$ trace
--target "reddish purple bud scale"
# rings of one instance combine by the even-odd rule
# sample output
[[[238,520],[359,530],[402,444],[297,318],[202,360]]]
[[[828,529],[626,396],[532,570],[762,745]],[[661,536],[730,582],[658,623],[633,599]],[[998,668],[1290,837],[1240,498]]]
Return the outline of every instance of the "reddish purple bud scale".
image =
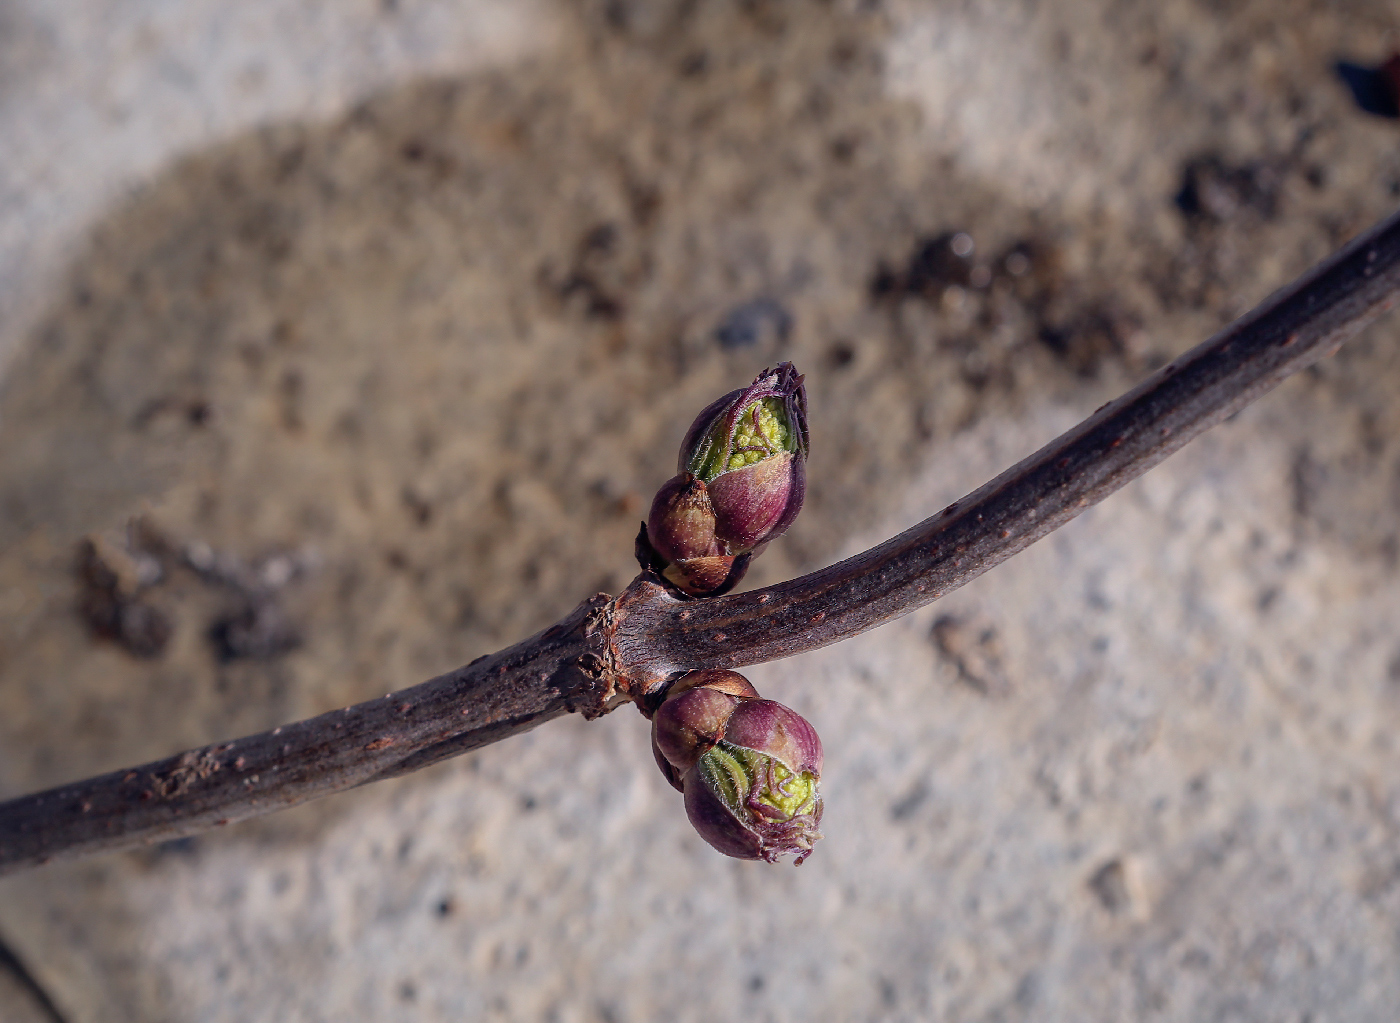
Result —
[[[710,498],[715,515],[715,534],[730,554],[752,550],[781,534],[795,518],[805,496],[805,462],[795,454],[781,454],[719,476],[709,484]]]

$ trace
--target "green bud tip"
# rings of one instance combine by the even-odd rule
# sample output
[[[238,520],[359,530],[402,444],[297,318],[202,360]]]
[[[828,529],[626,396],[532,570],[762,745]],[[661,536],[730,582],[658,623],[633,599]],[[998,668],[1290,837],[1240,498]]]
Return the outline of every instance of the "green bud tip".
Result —
[[[682,444],[677,469],[710,483],[721,475],[785,453],[796,455],[805,460],[808,444],[806,394],[803,378],[790,363],[782,363],[777,368],[761,372],[749,387],[730,392],[703,410],[692,424]]]

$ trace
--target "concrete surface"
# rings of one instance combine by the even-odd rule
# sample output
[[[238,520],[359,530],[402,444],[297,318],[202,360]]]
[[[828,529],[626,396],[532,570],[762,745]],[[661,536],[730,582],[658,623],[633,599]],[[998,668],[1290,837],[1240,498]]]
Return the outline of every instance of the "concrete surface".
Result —
[[[807,372],[814,415],[809,506],[750,577],[768,583],[867,547],[981,483],[1382,216],[1400,193],[1400,124],[1361,114],[1330,70],[1337,57],[1376,63],[1397,40],[1400,9],[1385,3],[594,3],[176,4],[84,1],[57,17],[36,3],[0,7],[0,137],[6,138],[0,266],[0,794],[18,793],[319,712],[419,681],[551,622],[585,595],[630,579],[631,536],[695,409],[781,357]],[[809,716],[827,745],[825,840],[801,869],[725,861],[697,839],[650,759],[644,721],[627,709],[593,724],[572,718],[411,777],[181,843],[39,870],[0,882],[0,939],[67,1021],[320,1020],[1393,1020],[1400,995],[1399,639],[1400,350],[1388,321],[1044,542],[940,603],[856,641],[750,672],[758,689]],[[11,970],[0,970],[0,1020],[46,1018]],[[962,230],[976,241],[970,262],[949,255],[946,237]]]

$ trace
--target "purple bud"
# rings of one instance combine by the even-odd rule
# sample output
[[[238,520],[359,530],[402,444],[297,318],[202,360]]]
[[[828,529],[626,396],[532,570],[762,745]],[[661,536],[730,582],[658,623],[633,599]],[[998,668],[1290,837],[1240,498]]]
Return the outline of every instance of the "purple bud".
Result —
[[[663,773],[675,788],[682,789],[680,778],[706,750],[723,736],[725,727],[741,700],[755,699],[759,696],[747,679],[735,672],[722,669],[694,670],[672,684],[663,703],[653,716],[652,743],[655,758]]]
[[[648,537],[655,551],[670,563],[722,555],[715,533],[716,519],[706,484],[689,474],[680,474],[667,481],[656,494],[648,518]]]
[[[663,485],[654,499],[646,527],[646,536],[652,550],[663,564],[662,574],[683,591],[698,596],[720,592],[737,582],[734,556],[724,551],[715,534],[716,519],[706,485],[690,474],[679,474]]]
[[[662,573],[684,591],[696,596],[714,595],[735,586],[748,564],[734,560],[743,555],[757,555],[766,543],[783,533],[799,513],[805,496],[805,460],[808,448],[805,389],[802,377],[789,362],[760,374],[748,388],[733,391],[708,406],[695,420],[683,441],[679,461],[680,474],[665,484],[654,500],[646,528],[651,548],[665,566]]]
[[[728,671],[693,672],[678,682],[653,718],[653,749],[659,766],[671,784],[684,792],[687,813],[700,835],[712,846],[729,856],[773,862],[792,853],[801,864],[818,838],[822,804],[818,787],[822,764],[822,747],[814,728],[799,714],[775,702],[761,699],[743,677]]]

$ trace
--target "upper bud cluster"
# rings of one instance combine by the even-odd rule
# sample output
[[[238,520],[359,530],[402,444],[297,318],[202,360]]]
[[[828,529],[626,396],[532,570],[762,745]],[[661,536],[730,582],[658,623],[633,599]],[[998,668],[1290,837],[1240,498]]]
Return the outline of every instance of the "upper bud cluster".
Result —
[[[788,707],[761,698],[744,676],[720,668],[690,672],[675,683],[653,718],[653,752],[662,771],[673,786],[684,792],[687,814],[701,836],[718,851],[734,857],[772,861],[793,853],[799,865],[812,851],[823,807],[818,788],[823,758],[821,742],[811,724]]]
[[[785,531],[800,511],[805,495],[805,462],[809,443],[805,386],[790,362],[760,374],[749,387],[729,392],[702,411],[688,430],[680,450],[677,475],[665,483],[655,497],[645,528],[650,548],[663,564],[662,574],[684,592],[701,597],[725,592],[738,582],[751,559],[771,540]]]

